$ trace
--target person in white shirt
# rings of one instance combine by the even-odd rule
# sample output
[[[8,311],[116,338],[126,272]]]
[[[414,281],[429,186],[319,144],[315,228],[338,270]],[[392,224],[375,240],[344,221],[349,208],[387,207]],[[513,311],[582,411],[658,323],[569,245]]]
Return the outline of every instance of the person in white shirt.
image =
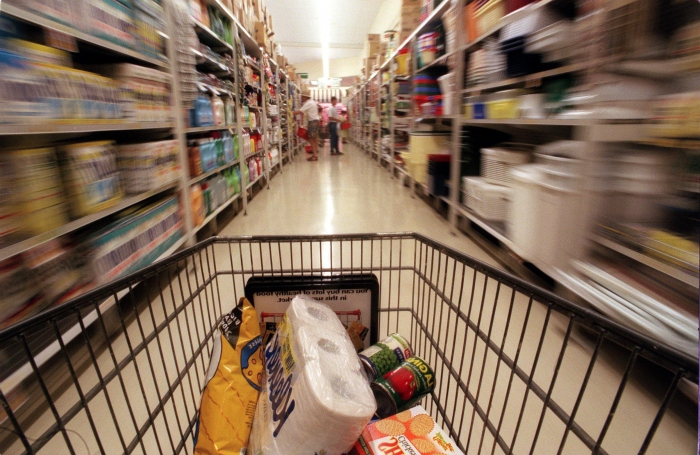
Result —
[[[306,160],[311,161],[318,161],[318,147],[320,123],[320,119],[318,105],[312,98],[311,100],[310,92],[304,91],[301,96],[303,104],[301,108],[293,113],[296,115],[302,115],[306,116],[308,137],[307,140],[310,144],[312,148],[312,156]]]
[[[331,103],[332,105],[328,112],[328,116],[330,137],[330,155],[343,155],[339,148],[339,133],[338,129],[340,120],[336,106],[338,102],[337,97],[333,96],[331,99]]]

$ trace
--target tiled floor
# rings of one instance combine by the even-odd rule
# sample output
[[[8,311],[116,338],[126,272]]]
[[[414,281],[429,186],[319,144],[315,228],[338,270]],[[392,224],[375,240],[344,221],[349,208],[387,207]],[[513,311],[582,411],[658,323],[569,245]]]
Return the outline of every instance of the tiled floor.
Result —
[[[423,201],[411,197],[408,188],[401,187],[396,179],[392,179],[388,172],[361,152],[347,144],[344,156],[329,156],[327,144],[317,162],[307,162],[303,156],[298,156],[291,166],[284,167],[282,174],[275,177],[270,184],[270,190],[263,190],[250,204],[248,215],[235,217],[219,235],[254,235],[258,234],[295,235],[394,232],[416,232],[427,236],[491,265],[496,265],[495,261],[463,234],[451,235],[448,222],[439,216]]]

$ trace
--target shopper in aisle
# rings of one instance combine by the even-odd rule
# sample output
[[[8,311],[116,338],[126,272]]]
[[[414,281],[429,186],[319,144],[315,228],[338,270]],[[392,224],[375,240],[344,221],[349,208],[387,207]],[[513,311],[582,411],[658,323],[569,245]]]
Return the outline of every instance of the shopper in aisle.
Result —
[[[318,161],[318,147],[320,123],[319,106],[310,96],[310,92],[305,90],[301,95],[303,103],[304,103],[300,109],[294,112],[295,115],[303,114],[305,116],[307,124],[307,140],[310,144],[312,149],[312,156],[306,159],[309,161]]]
[[[339,148],[339,133],[338,129],[340,120],[336,106],[338,102],[337,97],[333,96],[331,99],[331,106],[328,112],[328,117],[330,137],[330,155],[343,155]]]
[[[348,130],[344,129],[343,130],[341,126],[340,134],[343,145],[347,143],[348,135]],[[343,108],[340,115],[341,115],[340,120],[341,125],[343,124],[341,123],[348,121],[348,116],[347,109]]]

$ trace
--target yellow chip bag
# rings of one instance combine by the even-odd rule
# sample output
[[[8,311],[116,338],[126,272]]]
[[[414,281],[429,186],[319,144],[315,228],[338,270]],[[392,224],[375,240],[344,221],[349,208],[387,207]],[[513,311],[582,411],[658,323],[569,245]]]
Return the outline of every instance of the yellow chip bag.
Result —
[[[195,434],[195,454],[220,455],[241,455],[245,454],[261,385],[263,363],[260,330],[255,309],[246,298],[241,298],[237,307],[230,313],[224,316],[214,336],[214,347],[201,402],[198,425]]]

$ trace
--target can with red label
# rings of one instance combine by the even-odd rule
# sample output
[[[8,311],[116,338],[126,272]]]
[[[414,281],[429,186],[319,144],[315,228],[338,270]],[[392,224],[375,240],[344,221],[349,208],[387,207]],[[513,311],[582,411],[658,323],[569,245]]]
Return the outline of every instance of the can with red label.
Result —
[[[397,333],[395,333],[378,343],[366,349],[359,354],[360,359],[367,373],[369,380],[372,381],[382,376],[386,373],[397,367],[404,361],[412,355],[412,350],[410,345],[406,339]]]
[[[419,357],[414,356],[409,358],[396,368],[388,372],[382,377],[375,380],[371,385],[377,404],[377,416],[383,419],[413,406],[423,397],[434,390],[435,384],[435,374],[428,364]]]

